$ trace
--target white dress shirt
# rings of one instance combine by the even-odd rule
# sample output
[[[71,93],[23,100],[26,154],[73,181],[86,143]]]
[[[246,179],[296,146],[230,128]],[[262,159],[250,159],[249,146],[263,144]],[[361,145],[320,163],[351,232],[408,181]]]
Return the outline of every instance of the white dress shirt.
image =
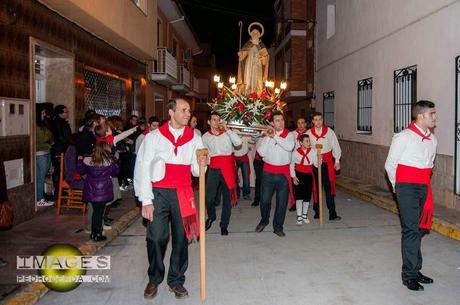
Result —
[[[241,157],[249,153],[248,141],[251,139],[248,137],[242,137],[241,140],[242,141],[241,148],[237,150],[234,146],[233,148],[233,152],[236,157]]]
[[[311,142],[311,145],[314,149],[316,146],[316,144],[322,144],[323,146],[321,150],[321,154],[323,154],[327,153],[331,151],[336,163],[340,163],[341,153],[341,149],[338,140],[334,131],[330,128],[328,128],[328,130],[324,138],[321,138],[317,140],[315,136],[312,134],[311,129],[308,130],[306,134],[308,134]],[[320,135],[322,133],[320,132],[316,134]]]
[[[202,135],[201,131],[199,129],[195,128],[193,130],[197,135],[201,137]]]
[[[134,183],[135,195],[138,196],[143,205],[151,205],[154,198],[152,190],[152,182],[160,181],[164,176],[164,169],[165,163],[172,164],[191,165],[191,171],[194,176],[199,177],[199,165],[197,161],[196,150],[204,147],[202,139],[194,134],[192,140],[177,148],[177,155],[174,154],[174,145],[156,129],[145,136],[137,154],[134,176]],[[174,129],[169,124],[169,129],[177,142],[178,137],[183,134],[185,128],[179,129]]]
[[[217,156],[222,156],[231,155],[233,152],[233,146],[241,146],[242,142],[241,138],[234,132],[231,129],[219,135],[215,135],[210,133],[211,132],[206,132],[202,137],[203,142],[204,146],[208,148],[210,157]]]
[[[266,136],[263,139],[259,140],[260,144],[257,149],[258,153],[262,157],[263,161],[273,165],[285,165],[290,164],[291,160],[291,153],[294,148],[295,144],[295,140],[290,132],[284,139],[279,136],[283,131],[278,131],[273,138]]]
[[[295,166],[296,164],[307,165],[313,165],[316,167],[318,166],[317,161],[317,152],[313,147],[307,155],[308,158],[310,162],[309,163],[306,157],[303,164],[301,164],[301,163],[303,156],[295,149],[292,153],[292,158],[290,167],[291,177],[296,177]]]
[[[395,186],[396,173],[397,165],[400,164],[413,167],[420,168],[420,169],[433,167],[436,154],[437,140],[434,134],[431,133],[430,140],[422,140],[422,137],[409,129],[405,129],[393,137],[388,156],[385,163],[385,169],[388,175],[390,181],[393,187]],[[415,125],[423,134],[428,135],[421,129],[416,125]]]

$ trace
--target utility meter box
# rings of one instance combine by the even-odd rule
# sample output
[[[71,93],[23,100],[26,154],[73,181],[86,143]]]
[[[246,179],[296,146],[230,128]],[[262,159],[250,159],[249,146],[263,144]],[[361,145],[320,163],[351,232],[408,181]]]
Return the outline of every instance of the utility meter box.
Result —
[[[18,99],[4,98],[0,98],[0,136],[30,135],[30,103],[28,100]]]

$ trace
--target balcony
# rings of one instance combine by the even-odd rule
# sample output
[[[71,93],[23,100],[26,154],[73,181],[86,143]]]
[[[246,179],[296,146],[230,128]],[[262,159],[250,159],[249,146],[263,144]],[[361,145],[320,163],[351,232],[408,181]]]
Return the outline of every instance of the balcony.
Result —
[[[188,95],[191,91],[191,76],[190,72],[185,66],[181,65],[177,68],[178,80],[177,84],[176,84],[171,87],[172,90]]]
[[[168,86],[177,84],[178,74],[178,69],[177,62],[174,56],[165,48],[158,48],[158,57],[157,65],[153,67],[154,71],[152,73],[152,80],[162,85]]]

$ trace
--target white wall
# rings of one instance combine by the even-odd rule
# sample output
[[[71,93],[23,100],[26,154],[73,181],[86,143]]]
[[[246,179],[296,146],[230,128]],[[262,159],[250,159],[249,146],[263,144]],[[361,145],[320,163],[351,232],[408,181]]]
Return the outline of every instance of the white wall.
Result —
[[[393,74],[395,70],[417,64],[417,99],[428,99],[435,102],[438,110],[438,121],[436,132],[439,139],[438,154],[454,155],[455,97],[455,57],[460,54],[460,2],[451,0],[345,0],[318,0],[317,5],[317,19],[318,23],[316,81],[317,109],[322,110],[322,92],[335,91],[336,131],[339,137],[348,140],[389,146],[393,133]],[[373,135],[356,134],[357,113],[357,81],[373,76]],[[328,41],[326,37],[326,24],[327,4],[336,4],[336,33]]]

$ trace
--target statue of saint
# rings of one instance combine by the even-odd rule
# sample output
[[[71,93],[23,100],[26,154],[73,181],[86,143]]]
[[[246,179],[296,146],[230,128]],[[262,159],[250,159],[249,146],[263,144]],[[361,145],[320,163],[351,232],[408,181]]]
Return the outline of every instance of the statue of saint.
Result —
[[[248,94],[254,92],[261,93],[264,87],[264,84],[268,77],[269,55],[265,46],[260,39],[264,33],[263,25],[257,22],[252,22],[248,28],[248,32],[251,38],[238,52],[239,62],[238,68],[237,87],[237,92]],[[260,27],[261,31],[253,27],[256,25]]]

